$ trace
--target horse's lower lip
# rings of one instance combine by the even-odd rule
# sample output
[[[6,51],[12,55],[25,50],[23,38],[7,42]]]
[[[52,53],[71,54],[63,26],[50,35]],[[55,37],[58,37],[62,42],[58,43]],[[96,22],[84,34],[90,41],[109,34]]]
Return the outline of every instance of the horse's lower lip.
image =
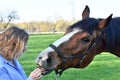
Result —
[[[54,70],[49,70],[42,72],[42,75],[46,75],[52,72]]]
[[[46,69],[42,67],[40,67],[41,71],[43,72],[47,70],[48,69]]]
[[[53,70],[54,69],[50,70],[49,70],[41,66],[38,67],[42,70],[42,75],[46,75],[52,72]]]

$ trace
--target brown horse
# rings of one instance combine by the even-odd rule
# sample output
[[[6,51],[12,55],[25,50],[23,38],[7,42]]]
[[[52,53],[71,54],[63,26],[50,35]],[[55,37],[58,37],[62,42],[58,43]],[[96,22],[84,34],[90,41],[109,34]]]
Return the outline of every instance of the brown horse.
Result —
[[[66,31],[64,36],[59,39],[53,43],[46,49],[40,53],[36,60],[39,67],[44,69],[45,70],[44,74],[46,74],[54,70],[58,74],[62,74],[63,71],[69,68],[83,68],[89,65],[93,59],[96,55],[101,53],[102,52],[109,52],[119,57],[120,57],[120,38],[119,34],[120,30],[120,18],[112,18],[112,14],[108,17],[104,19],[100,19],[92,18],[89,17],[90,11],[89,7],[87,6],[86,6],[82,14],[82,20],[77,22],[69,27]]]

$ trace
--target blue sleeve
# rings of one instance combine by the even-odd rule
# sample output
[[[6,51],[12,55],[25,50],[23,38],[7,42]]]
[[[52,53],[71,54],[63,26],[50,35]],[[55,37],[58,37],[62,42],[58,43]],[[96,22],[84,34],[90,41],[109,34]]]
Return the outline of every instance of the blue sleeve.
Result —
[[[10,80],[10,78],[7,72],[4,68],[1,68],[0,71],[0,80]]]

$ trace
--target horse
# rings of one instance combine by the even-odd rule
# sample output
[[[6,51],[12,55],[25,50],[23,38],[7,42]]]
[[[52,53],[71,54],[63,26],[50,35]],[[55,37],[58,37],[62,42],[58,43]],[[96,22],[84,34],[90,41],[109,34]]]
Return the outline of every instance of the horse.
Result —
[[[94,57],[102,52],[108,52],[117,56],[120,57],[120,38],[119,34],[120,30],[120,17],[116,17],[112,18],[112,14],[106,18],[95,18],[89,17],[90,15],[90,8],[86,5],[82,13],[82,20],[79,21],[71,25],[67,28],[65,33],[62,37],[51,44],[37,56],[36,61],[36,62],[39,66],[39,68],[44,69],[44,70],[43,74],[46,75],[54,71],[56,72],[56,74],[60,75],[62,74],[64,70],[71,68],[84,68],[90,64],[93,61]]]

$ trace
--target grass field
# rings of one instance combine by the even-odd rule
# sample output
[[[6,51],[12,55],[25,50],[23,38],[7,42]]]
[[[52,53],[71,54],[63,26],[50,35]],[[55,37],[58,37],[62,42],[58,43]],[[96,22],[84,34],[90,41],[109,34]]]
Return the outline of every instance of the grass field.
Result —
[[[65,71],[59,79],[60,80],[119,80],[120,78],[120,58],[117,57],[111,54],[107,53],[103,53],[98,55],[97,55],[89,66],[83,69],[76,69],[72,68]],[[28,76],[30,72],[35,68],[36,68],[37,65],[35,64],[35,60],[39,53],[46,48],[47,48],[48,45],[58,39],[63,35],[61,34],[43,34],[45,35],[41,34],[43,35],[30,35],[30,38],[28,44],[28,49],[26,53],[25,51],[25,54],[19,59],[21,60],[19,60],[25,70],[25,72],[26,72]],[[52,73],[48,75],[43,77],[41,80],[54,80],[55,74],[53,71]]]

